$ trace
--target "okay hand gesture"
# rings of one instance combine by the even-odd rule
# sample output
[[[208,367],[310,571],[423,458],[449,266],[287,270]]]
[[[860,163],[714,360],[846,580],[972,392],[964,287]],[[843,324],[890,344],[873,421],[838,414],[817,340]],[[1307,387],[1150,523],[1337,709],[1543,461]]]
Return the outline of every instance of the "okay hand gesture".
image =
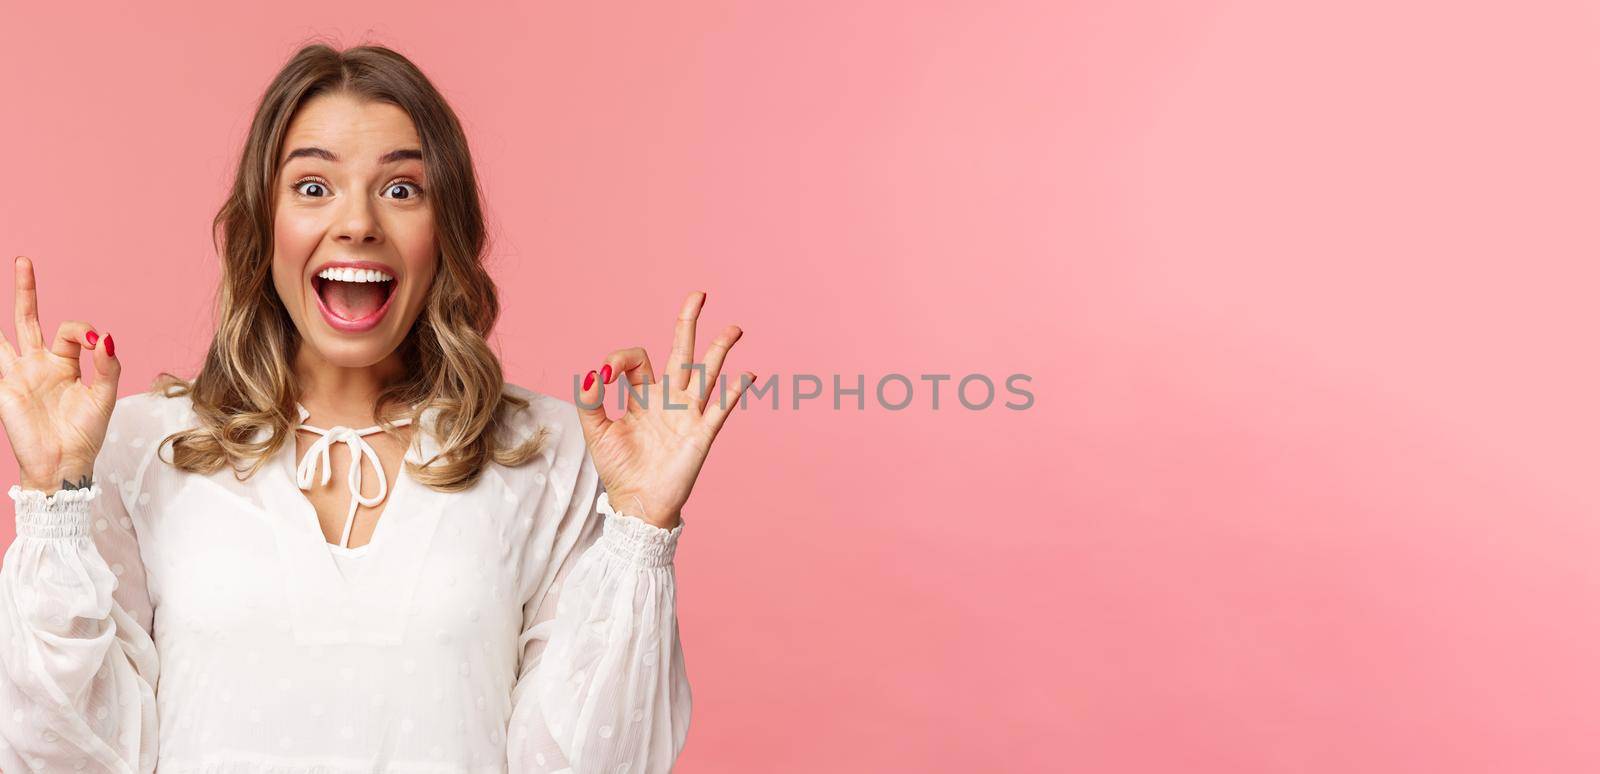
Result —
[[[611,503],[617,512],[631,514],[657,527],[668,529],[675,527],[716,435],[754,377],[753,372],[742,372],[738,383],[723,391],[716,388],[725,357],[743,333],[739,327],[730,325],[709,346],[702,369],[694,362],[696,324],[706,294],[697,292],[689,294],[676,321],[674,344],[660,380],[654,375],[647,352],[640,346],[611,351],[598,371],[589,371],[578,394],[578,410],[586,441]],[[625,374],[628,383],[617,382],[618,389],[629,390],[626,413],[614,420],[606,416],[603,387]]]
[[[23,256],[14,260],[16,348],[0,333],[0,416],[19,465],[22,488],[52,493],[65,487],[86,488],[91,482],[94,461],[102,445],[116,400],[120,366],[110,334],[102,339],[87,321],[62,321],[50,346],[46,349],[38,316],[36,285],[32,262]],[[92,384],[83,382],[79,355],[84,348],[91,350],[96,375]]]

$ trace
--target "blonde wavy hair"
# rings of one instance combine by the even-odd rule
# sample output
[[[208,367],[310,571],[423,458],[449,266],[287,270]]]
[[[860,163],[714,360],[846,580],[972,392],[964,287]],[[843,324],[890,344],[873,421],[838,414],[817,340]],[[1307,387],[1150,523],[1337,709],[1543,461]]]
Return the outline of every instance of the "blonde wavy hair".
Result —
[[[506,392],[501,365],[485,339],[499,315],[498,293],[482,262],[487,230],[467,141],[454,112],[421,71],[408,59],[385,46],[367,45],[340,51],[320,42],[302,47],[273,79],[256,110],[229,196],[213,221],[213,240],[223,265],[215,305],[218,328],[201,368],[191,381],[163,371],[152,388],[168,397],[190,396],[199,426],[163,437],[172,444],[172,465],[187,472],[212,473],[226,465],[248,464],[247,479],[286,443],[293,443],[299,395],[289,364],[301,338],[272,283],[275,184],[286,130],[301,104],[322,93],[345,93],[398,106],[410,116],[420,136],[427,178],[431,183],[440,264],[418,319],[400,346],[404,378],[383,388],[374,412],[385,432],[395,432],[394,422],[408,415],[419,433],[424,413],[434,407],[440,454],[420,465],[406,461],[404,470],[421,484],[443,491],[461,491],[475,484],[488,461],[518,467],[541,453],[547,436],[544,428],[512,446],[507,417],[529,401]]]

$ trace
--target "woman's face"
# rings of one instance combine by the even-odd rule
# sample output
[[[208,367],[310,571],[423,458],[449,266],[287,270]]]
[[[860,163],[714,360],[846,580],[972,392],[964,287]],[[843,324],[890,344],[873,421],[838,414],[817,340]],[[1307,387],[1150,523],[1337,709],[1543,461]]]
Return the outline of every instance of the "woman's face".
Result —
[[[438,253],[428,181],[425,177],[419,137],[409,116],[397,106],[341,94],[322,94],[304,103],[290,123],[285,139],[275,191],[273,281],[278,293],[303,338],[301,357],[312,356],[338,367],[366,367],[379,363],[398,349],[419,313],[437,267]]]

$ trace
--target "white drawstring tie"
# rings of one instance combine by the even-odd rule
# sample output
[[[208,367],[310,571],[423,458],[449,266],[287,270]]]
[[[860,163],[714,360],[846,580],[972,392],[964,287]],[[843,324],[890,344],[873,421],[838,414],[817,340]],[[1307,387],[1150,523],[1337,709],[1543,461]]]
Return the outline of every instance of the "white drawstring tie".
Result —
[[[385,499],[388,487],[385,474],[378,453],[361,437],[382,430],[381,426],[373,426],[359,431],[345,426],[336,426],[326,430],[301,423],[297,428],[320,434],[320,438],[314,442],[299,462],[297,469],[297,484],[303,490],[310,490],[320,456],[322,472],[320,485],[326,486],[332,473],[329,461],[329,449],[335,443],[345,443],[350,451],[349,489],[352,496],[339,547],[348,548],[354,517],[360,505],[375,506]],[[364,453],[370,461],[376,472],[379,484],[378,493],[369,499],[361,495],[361,457]],[[403,426],[412,422],[408,416],[394,422],[394,426]]]

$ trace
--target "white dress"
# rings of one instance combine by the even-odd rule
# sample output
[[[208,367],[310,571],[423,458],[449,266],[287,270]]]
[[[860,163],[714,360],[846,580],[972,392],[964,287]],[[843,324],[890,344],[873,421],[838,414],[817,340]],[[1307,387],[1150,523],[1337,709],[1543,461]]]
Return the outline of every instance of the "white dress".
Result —
[[[189,399],[143,393],[118,400],[90,489],[45,493],[12,486],[18,533],[0,565],[0,771],[249,774],[668,772],[686,742],[691,698],[677,626],[673,558],[682,524],[669,531],[611,511],[571,403],[508,384],[531,405],[511,418],[516,440],[548,425],[547,451],[519,468],[490,464],[473,488],[441,493],[400,474],[368,544],[354,549],[327,543],[315,511],[297,483],[330,445],[367,455],[372,448],[349,428],[329,428],[332,439],[297,463],[291,441],[248,481],[238,482],[228,465],[210,476],[179,471],[157,447],[164,435],[197,424]],[[431,458],[439,449],[429,408],[406,455],[412,462]]]

